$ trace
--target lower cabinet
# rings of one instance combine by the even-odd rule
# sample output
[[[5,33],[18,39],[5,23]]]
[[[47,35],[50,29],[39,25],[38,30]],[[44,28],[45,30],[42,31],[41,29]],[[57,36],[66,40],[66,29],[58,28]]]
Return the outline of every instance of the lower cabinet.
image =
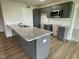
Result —
[[[13,30],[13,34],[16,39],[16,40],[21,47],[22,47],[26,54],[27,56],[28,54],[29,59],[46,59],[48,56],[49,51],[51,42],[51,34],[47,35],[32,41],[27,41],[14,31]]]
[[[57,37],[59,40],[63,40],[64,38],[65,31],[65,27],[58,27],[58,30]]]
[[[59,41],[60,40],[65,41],[66,38],[67,40],[68,28],[69,27],[58,27],[57,37]]]

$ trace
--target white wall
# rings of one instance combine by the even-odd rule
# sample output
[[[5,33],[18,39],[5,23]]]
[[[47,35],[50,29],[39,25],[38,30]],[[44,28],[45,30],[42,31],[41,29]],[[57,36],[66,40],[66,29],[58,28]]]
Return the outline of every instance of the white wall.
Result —
[[[22,16],[23,22],[24,24],[29,26],[33,26],[33,10],[29,8],[25,8],[23,9],[22,10]]]
[[[79,3],[78,6],[76,10],[77,12],[75,21],[74,28],[75,29],[79,29]]]
[[[26,24],[29,25],[29,23],[30,23],[30,26],[32,26],[33,25],[33,18],[32,18],[33,14],[32,14],[32,9],[33,9],[33,7],[30,8],[29,10],[28,8],[26,7],[27,5],[26,4],[22,4],[23,3],[15,2],[15,1],[10,1],[10,0],[1,0],[1,5],[2,5],[2,12],[3,12],[4,23],[5,23],[5,33],[6,33],[6,36],[11,36],[12,35],[11,30],[6,26],[8,22],[8,24],[13,24],[13,23],[20,23],[20,22],[23,22],[24,23],[25,22]],[[30,22],[28,23],[28,22]]]
[[[71,25],[69,31],[68,36],[70,40],[73,40],[72,37],[73,32],[75,23],[77,13],[78,3],[74,2],[74,8],[72,16],[72,20]]]
[[[79,42],[79,3],[76,3],[75,6],[74,15],[72,25],[72,30],[71,34],[73,34],[71,36],[72,40]]]

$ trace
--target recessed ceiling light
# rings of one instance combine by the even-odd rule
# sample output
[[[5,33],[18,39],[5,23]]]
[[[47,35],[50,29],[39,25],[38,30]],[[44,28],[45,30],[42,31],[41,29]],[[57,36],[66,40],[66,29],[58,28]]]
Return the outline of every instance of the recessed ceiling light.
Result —
[[[42,2],[45,0],[40,0]]]

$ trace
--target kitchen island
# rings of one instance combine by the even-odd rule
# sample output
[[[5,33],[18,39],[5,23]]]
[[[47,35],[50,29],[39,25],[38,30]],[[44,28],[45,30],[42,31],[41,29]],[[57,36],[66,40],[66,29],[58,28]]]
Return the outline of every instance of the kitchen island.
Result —
[[[27,27],[29,26],[25,27],[21,27],[16,24],[12,24],[14,25],[8,25],[8,27],[12,29],[13,36],[14,36],[18,39],[16,39],[19,44],[24,50],[26,53],[27,55],[28,53],[29,59],[46,59],[46,58],[48,55],[50,46],[51,36],[52,32],[42,29],[34,27]]]

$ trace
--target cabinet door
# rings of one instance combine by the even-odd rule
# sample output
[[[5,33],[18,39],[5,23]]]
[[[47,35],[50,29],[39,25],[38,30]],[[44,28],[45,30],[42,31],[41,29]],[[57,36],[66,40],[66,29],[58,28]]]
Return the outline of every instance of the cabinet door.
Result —
[[[47,12],[47,16],[48,18],[52,18],[52,16],[50,16],[50,12],[53,12],[55,10],[62,10],[62,5],[56,5],[48,7]]]
[[[40,28],[41,24],[41,14],[40,9],[34,9],[33,12],[33,26]]]
[[[47,9],[47,17],[50,18],[51,18],[50,13],[51,12],[53,11],[53,7],[51,6],[50,5]]]
[[[51,13],[53,10],[56,10],[56,6],[50,6],[49,9]]]
[[[65,31],[65,27],[58,27],[58,30],[57,37],[59,40],[63,40],[64,39]]]
[[[47,13],[47,8],[49,7],[44,7],[46,8],[41,8],[41,13]]]
[[[42,37],[38,39],[37,39],[36,43],[37,41],[36,45],[37,49],[36,52],[37,56],[36,59],[46,59],[47,55],[48,56],[50,45],[51,40],[51,36],[49,35]]]
[[[48,6],[47,13],[47,17],[50,18],[50,8]]]
[[[62,10],[62,5],[61,4],[56,6],[56,10]]]
[[[70,2],[62,4],[63,6],[63,17],[66,18],[71,17],[72,8],[73,2]]]

